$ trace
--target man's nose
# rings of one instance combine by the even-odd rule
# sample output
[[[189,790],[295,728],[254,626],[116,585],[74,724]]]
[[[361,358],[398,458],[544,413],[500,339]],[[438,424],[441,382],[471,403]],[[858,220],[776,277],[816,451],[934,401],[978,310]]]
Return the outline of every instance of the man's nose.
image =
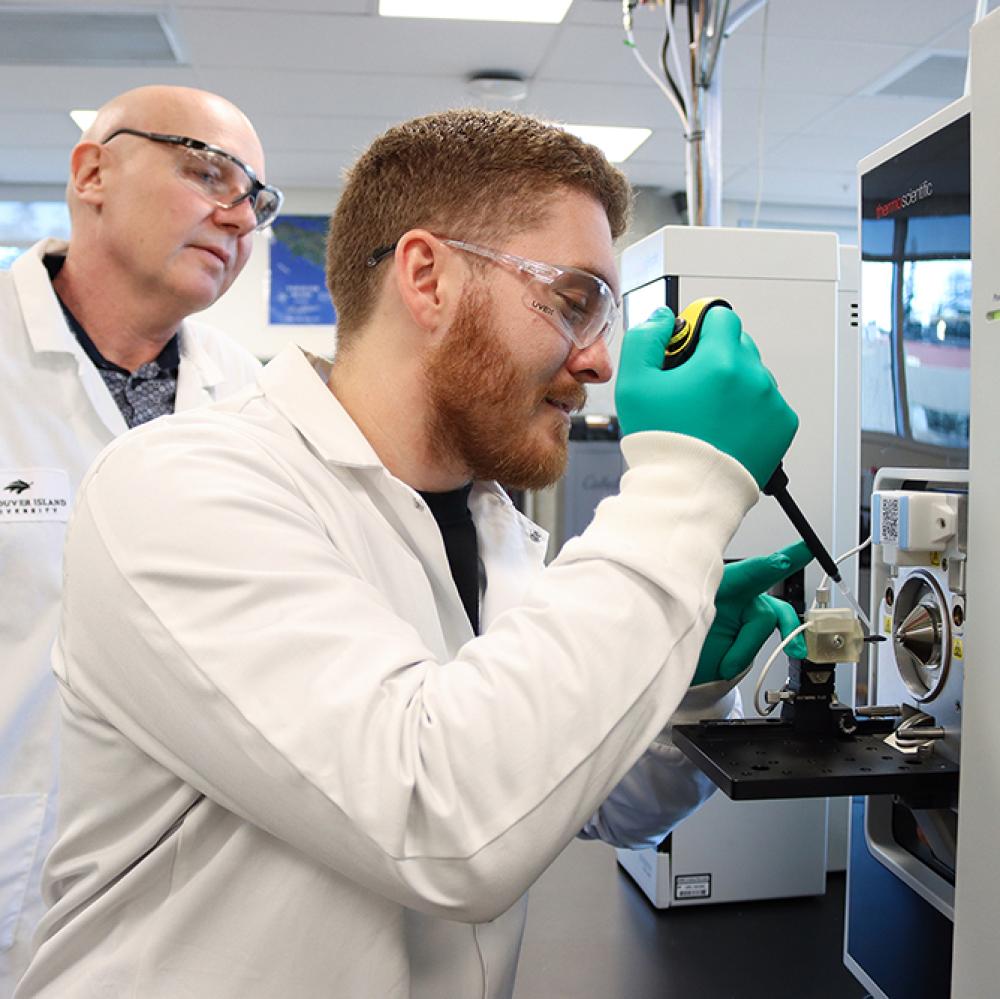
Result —
[[[602,337],[586,348],[573,348],[566,362],[567,369],[571,372],[576,380],[582,383],[605,383],[611,379],[613,372],[612,364],[606,338]]]
[[[235,229],[237,234],[241,236],[253,231],[256,227],[257,221],[253,208],[252,198],[247,197],[230,208],[218,207],[214,214],[217,224],[221,227]]]

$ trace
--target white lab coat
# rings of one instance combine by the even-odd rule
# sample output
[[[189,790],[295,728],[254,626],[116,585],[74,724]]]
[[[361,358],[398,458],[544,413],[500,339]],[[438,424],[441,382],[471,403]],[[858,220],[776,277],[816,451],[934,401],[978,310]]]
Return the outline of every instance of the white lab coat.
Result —
[[[634,845],[657,837],[708,795],[708,785],[668,742],[653,746],[685,695],[709,621],[727,542],[758,493],[739,463],[696,440],[663,433],[634,434],[623,445],[631,465],[619,496],[603,502],[588,530],[543,570],[546,537],[493,484],[476,483],[470,499],[486,574],[481,637],[474,637],[450,573],[438,526],[418,494],[388,472],[304,355],[292,347],[263,370],[259,390],[133,431],[104,452],[82,488],[68,537],[65,605],[53,662],[64,695],[64,817],[44,878],[52,906],[39,929],[38,948],[17,997],[171,999],[508,999],[512,993],[529,886],[577,832]],[[734,697],[722,683],[692,692],[688,717],[726,714]]]
[[[44,910],[39,890],[42,863],[54,838],[58,699],[49,661],[57,625],[64,532],[72,498],[88,466],[104,446],[128,428],[98,372],[68,328],[41,258],[47,253],[65,253],[65,244],[49,239],[36,245],[0,275],[0,575],[4,592],[0,604],[0,850],[0,999],[9,997],[29,958],[31,932]],[[181,357],[176,402],[178,411],[216,400],[252,382],[260,365],[249,353],[203,324],[185,323],[180,336]]]

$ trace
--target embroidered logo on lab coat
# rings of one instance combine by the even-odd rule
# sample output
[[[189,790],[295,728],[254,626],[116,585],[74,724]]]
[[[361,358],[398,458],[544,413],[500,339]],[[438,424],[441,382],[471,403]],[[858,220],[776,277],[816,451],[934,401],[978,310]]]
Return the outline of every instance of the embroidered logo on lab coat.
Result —
[[[44,468],[28,469],[0,469],[0,524],[9,524],[48,521],[67,522],[71,500],[69,477],[65,470]]]

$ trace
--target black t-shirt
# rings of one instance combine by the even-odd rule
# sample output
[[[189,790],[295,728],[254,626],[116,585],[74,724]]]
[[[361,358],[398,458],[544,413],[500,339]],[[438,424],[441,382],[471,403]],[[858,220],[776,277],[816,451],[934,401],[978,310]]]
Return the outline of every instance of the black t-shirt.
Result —
[[[420,492],[440,529],[453,578],[475,634],[479,634],[480,568],[476,530],[468,504],[472,483],[457,489],[445,492]]]

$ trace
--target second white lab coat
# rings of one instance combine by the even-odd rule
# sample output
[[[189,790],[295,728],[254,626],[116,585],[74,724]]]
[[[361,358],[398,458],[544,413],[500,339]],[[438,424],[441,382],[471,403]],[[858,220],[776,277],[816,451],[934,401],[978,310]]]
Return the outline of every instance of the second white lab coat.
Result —
[[[4,591],[0,604],[0,999],[8,999],[27,963],[32,930],[44,911],[40,893],[42,864],[55,836],[58,703],[49,652],[57,629],[64,534],[72,500],[87,468],[103,447],[128,428],[100,374],[68,328],[42,259],[45,254],[65,254],[66,243],[45,239],[15,261],[9,272],[0,272],[0,580]],[[252,382],[261,366],[248,352],[207,325],[189,321],[181,328],[176,410],[182,410],[213,402]]]
[[[657,837],[709,794],[708,784],[662,736],[686,693],[713,608],[724,548],[758,491],[739,463],[696,440],[657,433],[628,437],[622,495],[604,501],[590,527],[543,570],[544,537],[492,483],[476,483],[470,500],[486,574],[481,636],[474,637],[451,575],[438,526],[418,494],[390,474],[302,353],[293,347],[265,368],[257,391],[131,432],[105,452],[84,483],[68,538],[65,606],[54,662],[64,695],[65,812],[45,876],[52,907],[18,997],[141,999],[510,999],[529,886],[579,830],[625,846]],[[733,701],[722,685],[690,693],[691,716],[725,713]]]

